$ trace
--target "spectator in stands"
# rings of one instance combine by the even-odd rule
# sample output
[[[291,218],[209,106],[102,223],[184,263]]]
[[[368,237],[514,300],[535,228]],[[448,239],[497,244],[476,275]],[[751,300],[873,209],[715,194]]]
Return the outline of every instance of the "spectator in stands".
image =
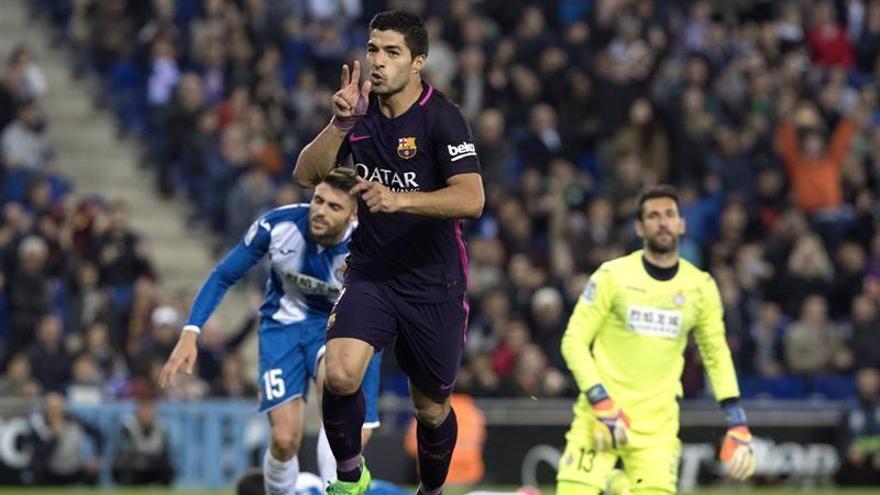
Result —
[[[0,82],[0,131],[6,128],[16,117],[20,103],[26,96],[26,67],[21,64],[8,63],[4,66],[4,70]]]
[[[128,320],[131,315],[131,309],[134,296],[135,282],[142,277],[153,277],[153,269],[141,237],[129,227],[128,212],[129,207],[125,200],[117,199],[110,204],[105,213],[100,215],[95,229],[96,233],[90,256],[99,271],[99,286],[107,291],[109,295],[111,340],[114,346],[121,349],[126,347],[127,343]]]
[[[505,129],[506,123],[504,114],[496,108],[487,108],[480,113],[475,128],[476,145],[480,152],[481,170],[487,189],[498,188],[505,190],[514,184],[514,172],[513,167],[516,151],[514,147],[505,137]]]
[[[52,151],[45,133],[46,120],[35,100],[22,100],[17,104],[16,117],[9,125],[4,128],[0,137],[0,152],[7,166],[11,168],[21,168],[33,172],[44,168],[51,157]]]
[[[179,313],[175,308],[169,305],[162,305],[155,308],[150,316],[151,330],[147,341],[135,359],[134,372],[139,377],[149,377],[149,372],[156,363],[163,363],[171,353],[176,343],[181,321]]]
[[[855,368],[880,368],[880,319],[878,319],[876,303],[871,298],[864,294],[860,294],[853,299],[851,312],[852,318],[852,325],[848,347],[853,350]]]
[[[866,255],[862,246],[854,242],[842,242],[838,248],[836,254],[835,272],[830,299],[830,314],[834,319],[847,317],[853,301],[863,291],[863,281],[866,270]]]
[[[490,397],[499,395],[502,391],[502,381],[494,369],[491,357],[487,354],[476,354],[470,360],[465,380],[462,384],[462,390],[472,393],[474,396],[485,397]]]
[[[235,353],[227,353],[223,362],[220,375],[216,381],[212,384],[211,395],[218,397],[223,397],[235,399],[251,399],[257,396],[257,390],[253,383],[249,381],[245,375],[241,357]]]
[[[813,59],[818,66],[837,66],[849,69],[854,65],[855,60],[853,47],[845,29],[837,20],[834,3],[826,0],[818,3],[814,8],[812,25],[807,33],[807,40],[813,52]]]
[[[41,390],[40,386],[33,377],[31,371],[31,365],[27,356],[22,353],[17,353],[6,363],[6,373],[0,377],[0,397],[19,398],[25,398],[32,399],[38,397]]]
[[[64,395],[51,391],[44,398],[42,411],[33,414],[31,420],[33,449],[32,468],[35,474],[35,483],[50,485],[67,485],[84,483],[95,486],[101,462],[100,454],[102,446],[102,438],[99,431],[87,422],[67,413]],[[86,455],[86,440],[91,442],[90,449],[93,455]]]
[[[71,368],[71,380],[66,389],[66,395],[70,403],[74,405],[89,405],[96,406],[101,404],[105,400],[104,390],[105,382],[102,377],[93,358],[87,354],[80,354],[74,358]]]
[[[124,199],[116,199],[107,207],[105,220],[107,222],[94,241],[94,256],[99,273],[100,286],[111,288],[111,297],[114,305],[130,303],[132,286],[139,277],[152,275],[152,270],[149,260],[139,235],[134,232],[129,225],[129,205]]]
[[[156,483],[163,485],[170,485],[174,475],[170,454],[171,447],[166,426],[156,418],[156,391],[145,381],[137,381],[135,394],[136,412],[125,419],[119,432],[113,460],[112,472],[114,480],[121,485],[142,485]]]
[[[9,56],[8,66],[19,66],[23,67],[24,73],[24,96],[28,98],[38,98],[44,95],[48,87],[45,76],[39,66],[34,62],[32,53],[29,47],[24,44],[19,44],[13,48]]]
[[[102,321],[96,321],[84,329],[83,345],[82,354],[90,357],[94,362],[103,381],[110,381],[126,375],[127,371],[125,363],[118,350],[111,347],[110,343],[108,326]]]
[[[534,344],[529,343],[524,345],[520,350],[517,356],[516,365],[509,382],[510,390],[507,395],[534,397],[555,397],[560,396],[567,391],[567,383],[561,372],[549,365],[547,358],[541,348]]]
[[[23,238],[19,243],[12,243],[7,251],[7,258],[4,269],[8,281],[5,288],[7,299],[10,331],[7,352],[12,354],[28,347],[33,341],[37,325],[49,309],[48,275],[46,265],[48,254],[46,243],[39,237],[31,235]],[[7,259],[12,256],[12,260]]]
[[[840,433],[840,448],[844,463],[835,477],[835,481],[841,485],[874,486],[880,484],[880,371],[876,368],[862,368],[856,373],[858,397],[849,402]]]
[[[549,364],[558,369],[564,369],[564,360],[560,352],[561,337],[567,322],[565,316],[562,296],[556,288],[550,287],[542,287],[533,294],[531,302],[531,317],[530,326],[532,330],[532,340],[538,344],[542,349],[546,349]]]
[[[269,175],[264,168],[254,165],[247,169],[231,189],[226,199],[226,221],[224,229],[224,245],[231,248],[239,241],[241,232],[245,232],[254,219],[271,208],[274,198],[273,185]]]
[[[785,114],[776,131],[776,148],[785,165],[792,188],[797,207],[810,216],[811,221],[818,226],[827,227],[819,233],[827,233],[826,240],[833,241],[838,240],[831,233],[833,223],[843,220],[843,197],[841,181],[841,169],[852,140],[858,130],[856,122],[848,118],[841,119],[830,135],[829,143],[827,125],[812,104],[805,104],[795,109],[792,120]]]
[[[796,240],[792,249],[783,273],[782,279],[785,290],[786,303],[783,308],[785,313],[792,316],[796,315],[803,302],[809,294],[819,294],[823,296],[829,294],[834,274],[834,268],[820,239],[815,235],[807,235]]]
[[[550,161],[562,154],[562,142],[558,126],[557,114],[553,107],[547,104],[538,104],[533,107],[530,118],[530,133],[520,145],[520,151],[526,165],[537,169],[543,172],[547,172]]]
[[[71,358],[67,350],[62,337],[62,325],[59,317],[51,314],[42,318],[36,328],[36,340],[27,351],[34,377],[45,391],[63,391],[71,377]]]
[[[99,74],[107,74],[115,62],[120,59],[134,40],[135,31],[134,22],[126,10],[125,2],[113,2],[105,3],[101,2],[92,6],[90,42],[91,48],[91,60]]]
[[[762,303],[757,320],[753,324],[750,331],[750,340],[748,349],[751,356],[751,369],[755,370],[761,377],[772,378],[781,376],[784,372],[784,352],[785,318],[777,304],[770,302]]]
[[[226,208],[225,199],[240,176],[247,171],[251,164],[245,134],[246,130],[244,126],[231,120],[227,125],[223,126],[221,115],[221,129],[219,144],[208,152],[206,164],[205,191],[203,210],[208,219],[210,227],[215,231],[222,232],[226,220],[225,216]]]
[[[864,25],[856,44],[856,58],[859,70],[865,73],[871,73],[874,69],[877,58],[880,53],[880,4],[873,2],[868,2],[866,15]]]
[[[193,168],[194,164],[189,162],[191,159],[187,149],[193,129],[197,128],[199,119],[205,110],[203,85],[202,80],[198,74],[189,72],[181,76],[176,92],[176,96],[169,106],[165,120],[168,129],[167,144],[166,148],[160,152],[162,158],[159,164],[157,179],[159,190],[166,194],[171,194],[175,187],[175,173],[179,170],[184,173],[185,180],[188,182],[196,179]]]
[[[788,369],[794,373],[806,375],[814,375],[848,369],[852,363],[852,354],[845,346],[843,339],[836,325],[828,319],[826,299],[820,295],[811,295],[805,299],[801,312],[800,318],[789,326],[785,338],[785,353]]]
[[[634,101],[629,109],[629,122],[615,134],[609,145],[612,156],[617,153],[635,151],[644,167],[644,171],[648,176],[647,181],[653,183],[662,183],[667,182],[669,167],[668,163],[669,155],[669,148],[668,139],[665,131],[659,123],[650,101],[643,97]]]
[[[506,328],[501,328],[502,336],[501,342],[494,350],[492,354],[492,369],[500,378],[505,379],[510,378],[516,368],[519,357],[524,348],[529,344],[530,338],[527,325],[523,320],[512,320],[507,323]]]

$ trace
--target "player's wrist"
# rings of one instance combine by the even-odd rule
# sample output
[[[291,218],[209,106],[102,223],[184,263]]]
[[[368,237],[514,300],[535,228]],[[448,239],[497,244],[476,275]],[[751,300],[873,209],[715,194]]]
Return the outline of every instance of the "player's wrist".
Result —
[[[191,334],[192,335],[197,336],[201,334],[201,329],[199,326],[192,324],[184,325],[181,331],[181,335],[187,335]]]
[[[605,401],[609,404],[614,404],[607,392],[601,384],[596,384],[583,392],[588,401],[594,408]]]
[[[397,204],[397,211],[404,212],[409,212],[413,205],[413,197],[412,193],[402,192],[397,192],[395,193],[391,193],[395,195]]]
[[[344,134],[346,134],[351,131],[360,119],[362,115],[339,116],[334,114],[331,119],[331,128],[332,128]]]
[[[721,406],[729,429],[742,426],[747,428],[747,417],[744,410],[736,399],[729,399],[722,402]]]

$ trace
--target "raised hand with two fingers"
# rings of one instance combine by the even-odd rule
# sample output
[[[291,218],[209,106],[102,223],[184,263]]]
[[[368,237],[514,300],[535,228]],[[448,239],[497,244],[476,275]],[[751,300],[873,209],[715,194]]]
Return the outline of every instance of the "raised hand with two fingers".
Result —
[[[340,89],[333,95],[331,100],[333,112],[332,124],[337,128],[347,132],[351,130],[358,121],[366,113],[368,106],[368,98],[372,84],[369,80],[359,86],[361,71],[360,61],[355,60],[351,71],[346,63],[342,68]]]

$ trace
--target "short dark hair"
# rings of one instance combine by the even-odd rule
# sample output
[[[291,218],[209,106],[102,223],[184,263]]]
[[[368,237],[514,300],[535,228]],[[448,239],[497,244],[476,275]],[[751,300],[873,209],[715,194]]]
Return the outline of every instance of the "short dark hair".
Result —
[[[678,190],[674,186],[667,184],[659,184],[645,187],[639,195],[638,198],[638,219],[643,220],[643,207],[645,202],[651,199],[664,198],[670,198],[675,202],[677,209],[680,205]]]
[[[429,44],[428,33],[421,18],[417,15],[407,11],[401,10],[393,10],[376,14],[370,22],[369,27],[371,31],[375,29],[381,31],[392,30],[402,34],[408,49],[409,49],[413,58],[423,54],[426,58],[428,54]]]
[[[335,189],[342,191],[347,192],[357,184],[357,174],[354,168],[345,166],[341,166],[333,169],[322,181]]]
[[[237,495],[264,495],[265,493],[263,474],[259,468],[252,468],[241,477],[237,482],[236,491]]]

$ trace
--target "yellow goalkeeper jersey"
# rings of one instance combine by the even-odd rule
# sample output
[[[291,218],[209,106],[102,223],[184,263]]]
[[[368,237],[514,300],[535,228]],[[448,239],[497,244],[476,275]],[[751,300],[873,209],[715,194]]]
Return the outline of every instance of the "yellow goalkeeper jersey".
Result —
[[[655,280],[646,272],[640,251],[606,262],[591,277],[571,316],[561,344],[563,355],[582,392],[600,383],[630,418],[632,431],[638,437],[677,436],[679,421],[678,398],[682,395],[681,378],[684,362],[683,354],[689,332],[693,333],[716,397],[720,400],[740,395],[735,372],[726,340],[722,306],[717,286],[710,275],[681,258],[676,276],[666,281]],[[575,418],[572,431],[585,431],[593,417],[590,405],[583,392],[574,407]]]

